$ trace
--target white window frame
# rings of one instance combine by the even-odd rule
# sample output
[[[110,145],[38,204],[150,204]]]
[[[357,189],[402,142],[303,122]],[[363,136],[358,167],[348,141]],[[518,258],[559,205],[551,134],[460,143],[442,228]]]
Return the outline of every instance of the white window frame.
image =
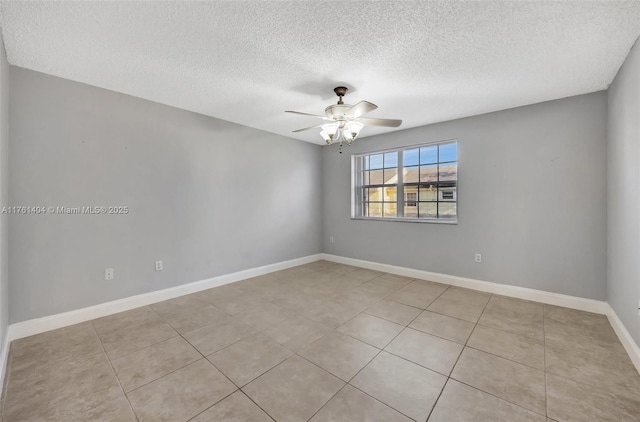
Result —
[[[355,154],[351,156],[351,220],[382,221],[413,222],[422,223],[451,224],[457,224],[459,211],[457,194],[459,186],[459,174],[456,170],[456,178],[453,196],[453,200],[445,200],[438,194],[437,202],[447,202],[451,201],[456,203],[456,214],[455,218],[445,218],[441,217],[429,218],[404,217],[404,205],[405,199],[403,173],[403,152],[407,150],[451,143],[459,144],[457,139],[450,139],[428,143],[419,144]],[[363,215],[360,198],[362,186],[360,179],[362,172],[362,157],[372,155],[388,153],[389,152],[398,152],[398,173],[397,178],[396,203],[397,217],[372,217]],[[456,160],[456,165],[459,169],[460,156],[460,152],[458,148]],[[440,161],[438,156],[438,165],[440,165]]]

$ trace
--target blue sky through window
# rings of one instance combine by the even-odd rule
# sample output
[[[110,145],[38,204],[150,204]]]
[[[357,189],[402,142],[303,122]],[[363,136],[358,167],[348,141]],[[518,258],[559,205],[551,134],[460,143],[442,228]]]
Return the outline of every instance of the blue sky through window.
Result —
[[[420,164],[431,164],[438,162],[437,148],[439,147],[436,145],[420,148]]]
[[[453,142],[445,144],[428,146],[420,148],[408,149],[403,151],[403,166],[412,166],[430,164],[435,164],[439,162],[452,162],[457,161],[457,143]],[[385,168],[393,168],[398,166],[398,157],[397,152],[375,154],[367,156],[364,163],[365,170],[377,170]]]
[[[397,167],[398,165],[398,153],[396,152],[392,152],[388,153],[384,153],[384,167],[386,168],[390,168]]]
[[[403,162],[404,166],[409,166],[418,165],[419,163],[419,149],[415,148],[417,149],[412,149],[403,151]]]
[[[444,162],[457,161],[457,143],[451,143],[439,145],[439,162]]]
[[[368,169],[372,170],[381,169],[383,168],[383,154],[376,154],[374,155],[370,155],[369,158],[369,165]]]

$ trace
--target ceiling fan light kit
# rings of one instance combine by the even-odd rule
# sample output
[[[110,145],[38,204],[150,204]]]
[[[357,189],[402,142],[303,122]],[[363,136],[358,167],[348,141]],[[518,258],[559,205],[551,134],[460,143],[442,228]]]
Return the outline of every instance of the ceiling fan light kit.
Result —
[[[344,104],[343,97],[349,89],[342,86],[334,88],[334,91],[339,98],[337,104],[326,107],[325,112],[326,116],[316,115],[302,112],[290,111],[285,112],[320,118],[331,122],[324,124],[296,130],[292,132],[298,132],[317,128],[321,128],[320,135],[329,146],[337,141],[340,145],[340,153],[342,153],[342,148],[343,142],[350,146],[359,135],[362,128],[366,125],[389,127],[399,127],[403,120],[389,119],[363,118],[363,115],[378,108],[375,104],[366,101],[362,101],[354,105]]]

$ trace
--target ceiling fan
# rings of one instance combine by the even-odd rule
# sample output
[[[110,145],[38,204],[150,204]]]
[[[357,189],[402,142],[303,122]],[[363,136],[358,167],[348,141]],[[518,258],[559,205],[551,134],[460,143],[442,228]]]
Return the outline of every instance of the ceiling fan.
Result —
[[[378,108],[378,106],[367,101],[361,101],[354,105],[344,104],[343,98],[349,89],[343,86],[334,88],[334,91],[339,98],[337,104],[328,106],[325,110],[326,116],[312,114],[294,111],[285,111],[291,113],[318,118],[331,122],[292,131],[299,132],[317,128],[322,128],[320,134],[327,144],[330,145],[335,141],[339,141],[341,148],[344,141],[349,146],[359,134],[362,128],[366,125],[372,126],[393,127],[401,126],[402,120],[390,119],[366,118],[361,116]]]

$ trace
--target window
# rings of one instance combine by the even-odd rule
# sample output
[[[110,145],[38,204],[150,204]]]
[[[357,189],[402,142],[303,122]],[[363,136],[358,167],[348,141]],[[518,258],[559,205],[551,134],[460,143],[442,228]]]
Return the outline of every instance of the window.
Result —
[[[455,194],[453,190],[446,191],[442,190],[440,190],[440,200],[442,201],[447,200],[451,200],[455,199]]]
[[[405,206],[417,207],[417,192],[405,192]]]
[[[457,222],[457,141],[446,141],[436,143],[353,156],[354,185],[353,189],[354,207],[353,218],[389,219],[418,221],[436,221]]]

